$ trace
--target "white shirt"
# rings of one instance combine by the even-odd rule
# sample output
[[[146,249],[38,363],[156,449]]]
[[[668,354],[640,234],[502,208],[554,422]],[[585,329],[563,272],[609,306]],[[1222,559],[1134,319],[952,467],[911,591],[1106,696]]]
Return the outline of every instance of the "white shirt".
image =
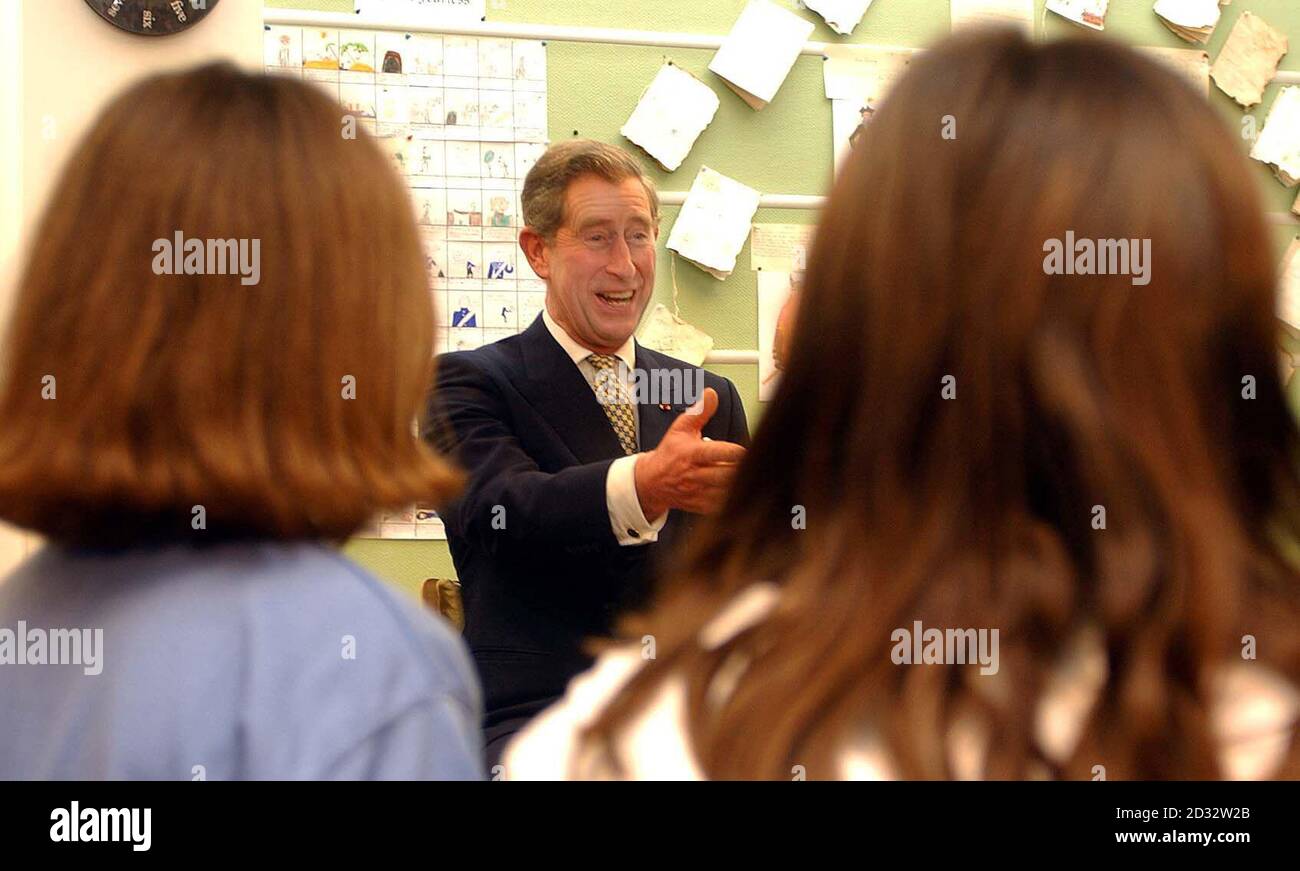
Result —
[[[640,452],[617,459],[610,466],[606,480],[606,500],[612,530],[619,544],[626,546],[642,545],[657,541],[658,533],[666,524],[668,511],[652,523],[645,518],[636,489],[634,471]],[[542,313],[543,323],[551,335],[575,364],[589,385],[595,390],[596,369],[588,358],[595,353],[574,340],[551,316],[545,307]],[[630,336],[614,354],[626,365],[621,374],[631,396],[630,374],[635,368],[635,340]],[[633,416],[638,448],[640,448],[640,430],[639,417],[635,407]]]
[[[1240,662],[1225,664],[1215,680],[1210,723],[1219,743],[1219,764],[1226,780],[1261,779],[1270,776],[1284,760],[1295,719],[1300,713],[1300,693],[1285,679],[1261,664]],[[529,723],[509,745],[503,759],[506,780],[561,780],[571,778],[579,747],[578,738],[644,663],[640,646],[630,645],[603,652],[591,669],[571,680],[564,697]],[[623,729],[615,748],[630,780],[699,780],[705,778],[691,748],[687,725],[687,684],[680,676],[670,676],[659,685],[654,696]],[[1055,671],[1041,699],[1034,723],[1035,740],[1048,758],[1063,763],[1079,739],[1084,720],[1106,677],[1105,653],[1098,636],[1085,632],[1075,638],[1063,664]],[[765,582],[744,590],[701,632],[700,643],[706,647],[719,645],[744,628],[762,620],[779,601],[779,588]],[[882,739],[866,729],[839,755],[840,778],[851,780],[889,780],[899,778]],[[956,722],[949,737],[949,762],[958,779],[980,780],[989,736],[976,722]],[[729,694],[740,674],[722,675],[709,690],[710,697]]]

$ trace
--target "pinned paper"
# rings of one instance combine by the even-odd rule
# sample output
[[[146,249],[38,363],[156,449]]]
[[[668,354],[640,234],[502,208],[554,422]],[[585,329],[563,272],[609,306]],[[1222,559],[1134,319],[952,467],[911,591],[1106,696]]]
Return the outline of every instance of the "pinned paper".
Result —
[[[1108,10],[1109,0],[1047,0],[1046,9],[1078,24],[1100,31],[1104,30],[1104,21]]]
[[[752,220],[759,203],[760,193],[707,167],[702,167],[692,185],[685,202],[669,236],[667,247],[722,281],[735,269],[737,256],[749,234]]]
[[[1293,328],[1300,330],[1300,237],[1296,237],[1291,243],[1283,259],[1280,274],[1276,313],[1278,318]]]
[[[1276,76],[1279,63],[1289,48],[1287,36],[1249,11],[1245,11],[1236,22],[1211,70],[1211,75],[1218,87],[1247,109],[1261,102],[1265,88]]]
[[[751,269],[778,272],[800,272],[806,269],[808,252],[815,230],[815,225],[803,224],[754,224],[751,239]]]
[[[832,102],[833,165],[838,169],[846,151],[853,145],[877,106],[905,70],[917,51],[913,49],[859,45],[827,45],[824,54],[826,59],[823,65],[825,94]]]
[[[802,279],[802,273],[768,272],[758,272],[759,370],[759,401],[770,401],[775,393],[784,361],[778,359],[778,350],[784,343],[778,341],[777,332],[780,316]]]
[[[1157,47],[1138,47],[1139,51],[1164,64],[1187,81],[1197,92],[1208,98],[1210,91],[1210,73],[1211,67],[1208,53],[1201,49],[1192,49]]]
[[[755,110],[762,109],[772,100],[793,66],[814,28],[812,23],[767,0],[750,0],[708,67]]]
[[[971,25],[982,26],[1017,26],[1032,36],[1034,9],[1033,0],[951,0],[951,26],[954,31],[962,27]]]
[[[702,132],[712,121],[721,103],[712,89],[681,68],[670,63],[663,66],[641,98],[631,116],[621,130],[621,134],[642,148],[667,171],[674,171],[679,167]]]
[[[873,0],[802,0],[803,5],[820,15],[832,30],[841,35],[849,35],[861,20]]]
[[[882,99],[918,51],[914,49],[843,44],[825,46],[823,67],[825,95],[829,99],[866,100],[874,103]]]
[[[1270,110],[1263,130],[1249,154],[1252,158],[1271,165],[1277,178],[1289,188],[1300,182],[1300,87],[1286,87],[1281,89]]]
[[[1181,38],[1189,42],[1204,44],[1208,42],[1221,16],[1221,5],[1225,5],[1228,0],[1156,0],[1153,10],[1163,24]]]
[[[646,321],[638,332],[636,338],[641,345],[679,359],[693,366],[701,366],[714,344],[713,338],[680,318],[661,303],[657,303],[651,311]]]

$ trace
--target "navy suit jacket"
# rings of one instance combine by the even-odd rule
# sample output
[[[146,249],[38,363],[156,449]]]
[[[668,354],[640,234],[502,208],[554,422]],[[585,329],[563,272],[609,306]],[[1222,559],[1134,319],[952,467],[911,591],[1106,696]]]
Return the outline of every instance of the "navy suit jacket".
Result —
[[[534,714],[561,695],[569,679],[592,664],[581,645],[589,637],[608,635],[618,612],[645,602],[654,565],[681,542],[694,517],[672,509],[656,543],[620,547],[612,530],[606,499],[606,476],[611,463],[624,452],[590,384],[538,317],[525,332],[473,350],[442,355],[424,429],[425,437],[452,455],[469,476],[458,501],[442,508],[451,553],[462,587],[467,641],[479,671],[485,694],[486,726]],[[744,408],[730,380],[705,372],[703,386],[717,390],[720,407],[702,431],[709,438],[749,445]],[[638,404],[641,450],[651,450],[689,403],[678,401],[663,409],[658,401]],[[636,345],[636,369],[703,372],[682,361]]]

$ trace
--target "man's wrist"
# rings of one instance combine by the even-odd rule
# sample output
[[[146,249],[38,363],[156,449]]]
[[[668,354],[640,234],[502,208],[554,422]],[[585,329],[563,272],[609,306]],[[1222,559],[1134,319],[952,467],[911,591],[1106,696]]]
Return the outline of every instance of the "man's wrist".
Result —
[[[648,523],[655,523],[670,507],[656,500],[653,494],[655,489],[651,483],[653,476],[653,451],[641,453],[634,467],[634,483],[638,502]]]

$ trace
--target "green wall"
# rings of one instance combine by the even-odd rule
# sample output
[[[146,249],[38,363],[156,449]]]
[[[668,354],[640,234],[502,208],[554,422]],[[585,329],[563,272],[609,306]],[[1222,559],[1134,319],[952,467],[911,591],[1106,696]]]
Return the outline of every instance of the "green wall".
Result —
[[[663,190],[687,190],[700,165],[706,165],[766,193],[824,195],[832,171],[830,103],[824,97],[820,59],[802,55],[772,104],[759,113],[750,109],[707,69],[713,51],[550,42],[548,49],[550,137],[555,141],[578,134],[624,145],[637,154]],[[618,134],[642,92],[666,57],[710,84],[721,99],[721,109],[681,167],[667,174]],[[488,0],[488,20],[715,34],[726,34],[746,0],[657,0],[653,3],[610,0]],[[683,262],[676,271],[683,317],[714,337],[717,349],[757,348],[756,282],[744,250],[732,278],[721,283]],[[948,0],[876,0],[851,37],[837,37],[815,14],[798,8],[794,0],[776,1],[818,24],[811,40],[924,47],[949,32]],[[347,545],[346,552],[373,572],[414,592],[424,577],[455,575],[445,542],[356,540]],[[1249,9],[1289,35],[1293,48],[1281,68],[1300,71],[1300,4],[1295,0],[1237,0],[1227,7],[1207,50],[1214,59],[1240,13]],[[1152,13],[1152,0],[1111,0],[1106,33],[1137,45],[1191,48],[1167,30]],[[757,398],[757,366],[725,365],[709,367],[736,383],[753,424],[762,413]],[[1256,163],[1258,181],[1271,211],[1288,211],[1296,194],[1282,187],[1266,168]],[[1050,38],[1088,32],[1055,16],[1042,17],[1044,0],[1036,0],[1038,28]],[[351,13],[352,0],[275,0],[264,5]],[[814,222],[813,212],[759,209],[755,222]],[[672,289],[668,259],[661,251],[655,300],[671,305]],[[1242,112],[1229,98],[1213,87],[1211,99],[1229,123],[1236,124]],[[1297,228],[1277,227],[1273,229],[1279,257]],[[1278,86],[1273,85],[1255,112],[1260,130]],[[677,207],[664,209],[665,232],[676,218]]]

